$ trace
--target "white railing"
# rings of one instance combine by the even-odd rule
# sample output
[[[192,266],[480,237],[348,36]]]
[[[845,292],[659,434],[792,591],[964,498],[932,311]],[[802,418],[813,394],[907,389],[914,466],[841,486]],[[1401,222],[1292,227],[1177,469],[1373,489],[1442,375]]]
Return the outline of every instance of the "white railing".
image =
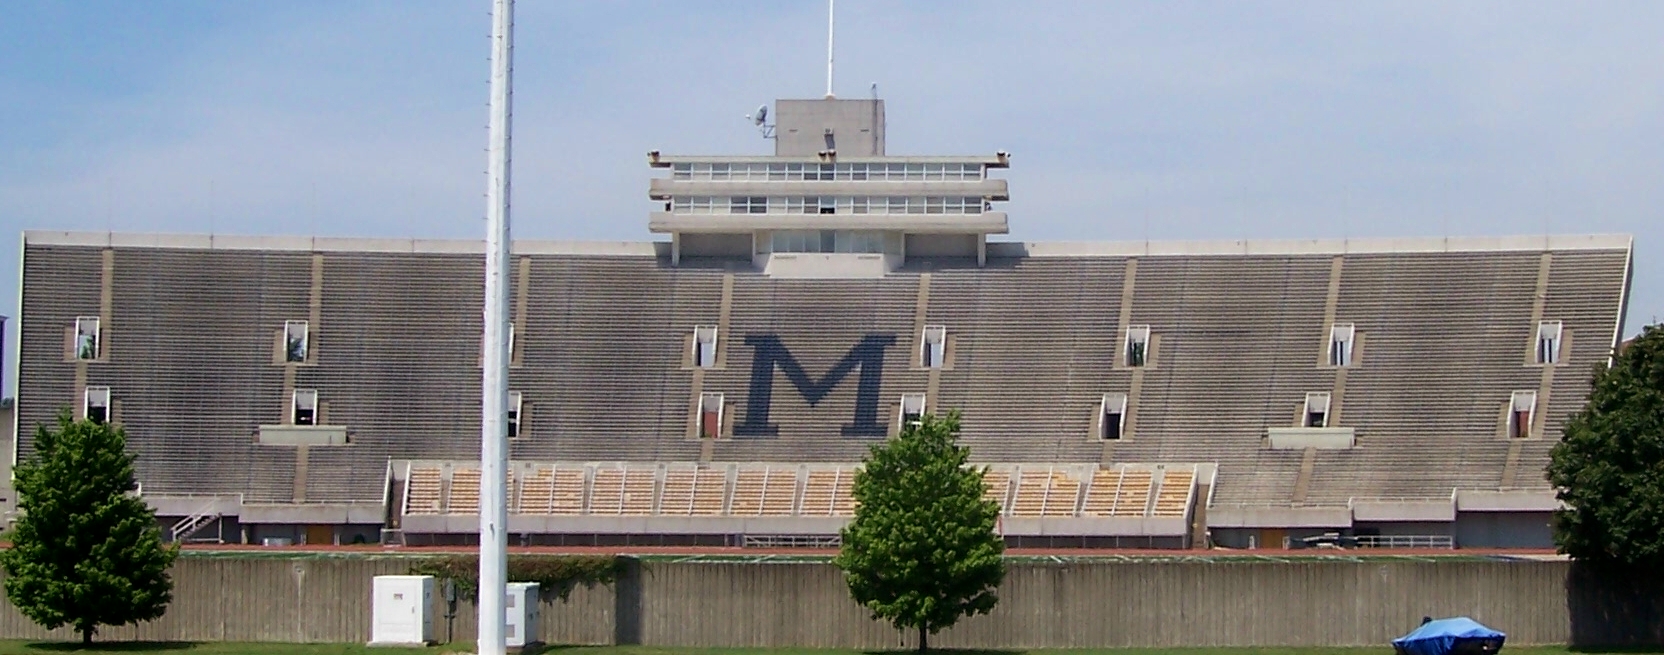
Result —
[[[1379,548],[1402,549],[1422,548],[1433,549],[1455,549],[1454,538],[1448,535],[1372,535],[1356,537],[1357,548]]]
[[[171,530],[172,541],[178,543],[187,539],[208,525],[220,519],[221,517],[214,503],[210,503],[196,512],[174,524]],[[217,536],[213,541],[218,541]]]
[[[742,544],[743,548],[819,548],[824,549],[837,548],[841,547],[841,535],[742,535]]]

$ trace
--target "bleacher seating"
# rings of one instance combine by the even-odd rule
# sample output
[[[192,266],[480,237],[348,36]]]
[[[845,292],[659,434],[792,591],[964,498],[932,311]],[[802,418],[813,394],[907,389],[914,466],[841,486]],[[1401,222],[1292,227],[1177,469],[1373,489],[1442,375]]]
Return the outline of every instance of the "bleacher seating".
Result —
[[[1191,497],[1194,488],[1195,474],[1194,470],[1168,468],[1163,474],[1160,487],[1155,499],[1152,516],[1185,516],[1189,510]]]
[[[450,514],[479,514],[480,508],[480,487],[481,471],[476,468],[453,469],[449,489],[449,499],[446,505],[446,512]]]
[[[816,464],[671,462],[658,465],[603,463],[532,464],[511,509],[515,514],[544,516],[846,517],[854,515],[853,483],[858,467]],[[1157,493],[1150,465],[1061,465],[1032,463],[1019,465],[1001,464],[990,467],[985,477],[988,498],[1003,498],[1015,482],[1016,493],[1005,515],[1022,518],[1184,516],[1196,480],[1195,465],[1168,465]],[[463,462],[450,465],[451,491],[445,514],[478,513],[478,463]],[[412,466],[408,515],[436,514],[442,466]],[[1154,492],[1155,512],[1146,513]]]
[[[440,514],[443,479],[440,467],[418,467],[412,466],[409,471],[405,510],[407,514]]]
[[[1588,369],[1605,358],[1619,320],[1630,257],[1628,245],[1563,243],[1552,250],[1453,240],[1439,244],[1370,242],[1291,248],[1284,254],[1229,254],[1217,243],[1192,254],[993,256],[984,268],[922,259],[880,280],[778,280],[744,266],[675,268],[655,255],[589,254],[581,248],[528,245],[512,264],[517,342],[510,383],[529,411],[510,452],[516,462],[602,462],[521,465],[512,510],[525,515],[848,516],[853,467],[882,435],[843,435],[855,412],[859,367],[827,376],[863,337],[890,338],[877,381],[877,422],[892,429],[901,394],[930,393],[929,409],[958,408],[973,461],[993,464],[987,491],[1010,517],[1174,517],[1209,499],[1218,507],[1344,507],[1357,498],[1449,498],[1453,489],[1539,488],[1554,434],[1586,397]],[[297,241],[244,239],[238,247],[207,247],[205,238],[29,233],[24,245],[18,411],[20,432],[79,402],[75,382],[109,386],[147,496],[238,494],[249,504],[383,503],[390,461],[415,461],[403,491],[409,516],[478,512],[477,467],[430,464],[478,457],[480,257],[452,243],[340,241],[316,250]],[[1334,424],[1355,429],[1355,448],[1305,452],[1267,448],[1266,429],[1293,426],[1307,392],[1333,393]],[[286,420],[292,388],[318,389],[323,422],[348,429],[347,445],[263,445],[250,435]],[[713,442],[691,437],[695,390],[725,395],[728,426],[743,425],[763,401],[776,434],[725,435]],[[78,316],[104,313],[104,358],[84,364],[65,357],[65,332]],[[1539,429],[1529,439],[1509,440],[1500,430],[1501,409],[1515,389],[1539,392]],[[773,338],[787,348],[801,371],[774,370],[771,395],[751,398],[757,344]],[[286,320],[310,320],[312,359],[301,366],[273,362],[275,339]],[[721,325],[719,366],[699,372],[685,366],[687,340],[695,325]],[[1566,336],[1560,363],[1546,371],[1529,361],[1538,320],[1562,321]],[[1329,321],[1355,324],[1359,342],[1345,375],[1323,364]],[[1090,433],[1103,394],[1127,395],[1126,435],[1109,443]],[[921,324],[946,326],[948,362],[934,373],[913,365]],[[1149,364],[1137,372],[1117,363],[1125,325],[1149,325],[1154,343]],[[1217,465],[1217,474],[1199,481],[1194,463]]]

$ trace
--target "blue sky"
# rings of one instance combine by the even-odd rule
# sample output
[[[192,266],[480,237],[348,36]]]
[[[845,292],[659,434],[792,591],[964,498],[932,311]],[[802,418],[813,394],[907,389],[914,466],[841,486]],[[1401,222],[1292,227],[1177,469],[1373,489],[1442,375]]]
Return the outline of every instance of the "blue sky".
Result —
[[[1480,235],[1617,232],[1636,235],[1637,265],[1629,332],[1664,315],[1664,184],[1664,40],[1664,2],[1062,2],[844,0],[838,3],[838,93],[864,97],[874,82],[887,103],[891,154],[979,154],[1011,150],[1012,240],[1078,240]],[[0,232],[40,229],[443,237],[482,235],[489,9],[487,0],[7,1],[0,22]],[[741,117],[764,101],[819,96],[824,87],[825,3],[821,0],[767,2],[521,1],[517,9],[514,212],[517,237],[622,240],[648,239],[645,152],[764,153],[771,149]],[[0,265],[17,266],[12,248],[0,250]],[[14,277],[0,292],[17,296]]]

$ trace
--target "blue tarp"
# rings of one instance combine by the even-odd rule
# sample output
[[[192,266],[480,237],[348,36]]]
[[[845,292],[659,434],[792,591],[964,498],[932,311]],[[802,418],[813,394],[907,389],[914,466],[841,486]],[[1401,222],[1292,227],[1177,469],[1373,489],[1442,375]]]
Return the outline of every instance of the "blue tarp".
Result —
[[[1496,649],[1500,649],[1506,634],[1486,627],[1466,617],[1458,617],[1427,622],[1408,634],[1392,642],[1397,651],[1411,655],[1448,655],[1462,646],[1476,646],[1477,642],[1494,641]]]

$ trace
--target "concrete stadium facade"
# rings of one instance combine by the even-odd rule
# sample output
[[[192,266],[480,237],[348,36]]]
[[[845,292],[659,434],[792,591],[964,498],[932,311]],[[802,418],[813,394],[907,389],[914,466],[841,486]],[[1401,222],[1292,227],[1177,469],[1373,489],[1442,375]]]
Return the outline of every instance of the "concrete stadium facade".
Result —
[[[892,157],[884,154],[882,101],[782,101],[774,157],[648,156],[671,176],[653,180],[650,228],[670,241],[624,243],[516,242],[512,275],[511,530],[523,544],[827,545],[852,510],[848,481],[864,452],[919,413],[960,409],[973,459],[990,467],[990,497],[1003,507],[1001,530],[1015,545],[1103,547],[1277,547],[1326,532],[1385,545],[1545,547],[1554,500],[1542,473],[1562,422],[1584,402],[1589,370],[1606,362],[1622,331],[1632,252],[1629,236],[1098,243],[989,242],[1006,230],[1006,182],[988,177],[1010,157]],[[123,425],[138,459],[143,492],[181,541],[465,543],[477,529],[482,244],[474,241],[35,232],[23,234],[16,452],[28,456],[30,430],[62,410]]]

